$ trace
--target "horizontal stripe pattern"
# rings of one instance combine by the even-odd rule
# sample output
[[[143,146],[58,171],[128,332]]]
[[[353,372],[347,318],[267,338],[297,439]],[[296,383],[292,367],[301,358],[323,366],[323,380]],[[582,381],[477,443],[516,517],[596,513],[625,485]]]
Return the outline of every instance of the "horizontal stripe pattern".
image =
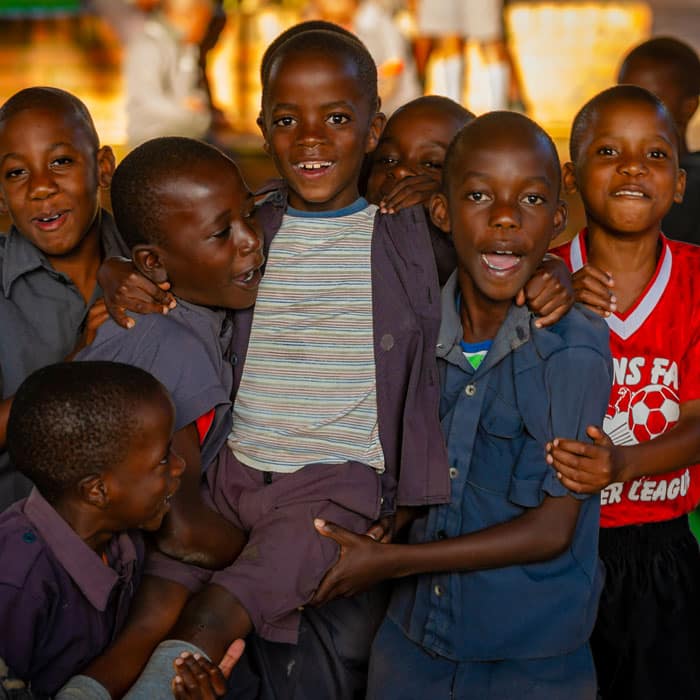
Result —
[[[264,471],[293,472],[310,463],[341,463],[353,459],[383,471],[384,459],[378,434],[371,284],[371,244],[376,206],[371,205],[360,211],[346,216],[318,219],[286,215],[270,249],[268,267],[257,298],[245,368],[235,402],[233,428],[228,444],[241,462]]]

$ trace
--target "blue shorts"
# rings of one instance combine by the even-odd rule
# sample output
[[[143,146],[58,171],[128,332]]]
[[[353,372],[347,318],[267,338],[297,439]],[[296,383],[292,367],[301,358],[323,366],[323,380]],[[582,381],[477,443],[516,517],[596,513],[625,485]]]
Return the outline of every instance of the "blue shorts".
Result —
[[[456,662],[429,652],[408,638],[396,623],[386,617],[375,639],[370,658],[367,700],[438,700],[444,698],[484,700],[596,700],[596,676],[590,648],[587,644],[575,651],[561,656],[536,659]],[[468,620],[463,624],[468,630]]]

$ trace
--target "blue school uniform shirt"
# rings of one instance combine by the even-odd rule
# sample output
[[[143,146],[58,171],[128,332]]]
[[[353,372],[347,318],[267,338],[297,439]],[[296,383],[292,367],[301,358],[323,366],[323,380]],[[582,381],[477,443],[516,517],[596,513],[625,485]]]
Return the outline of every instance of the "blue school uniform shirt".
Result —
[[[457,536],[509,521],[540,505],[545,496],[560,497],[569,494],[545,461],[545,443],[557,435],[584,440],[587,424],[601,425],[610,392],[612,366],[605,323],[575,308],[553,327],[537,330],[527,309],[513,305],[481,365],[475,370],[465,358],[461,347],[462,329],[456,306],[457,277],[455,272],[443,290],[442,309],[443,317],[438,345],[441,385],[440,417],[448,449],[452,490],[450,504],[436,507],[412,527],[411,542],[427,542]],[[587,642],[595,620],[603,573],[597,556],[599,498],[583,498],[573,542],[563,554],[551,560],[533,564],[462,573],[438,573],[405,579],[397,585],[388,613],[408,637],[431,652],[456,661],[479,661],[556,656],[573,650]]]

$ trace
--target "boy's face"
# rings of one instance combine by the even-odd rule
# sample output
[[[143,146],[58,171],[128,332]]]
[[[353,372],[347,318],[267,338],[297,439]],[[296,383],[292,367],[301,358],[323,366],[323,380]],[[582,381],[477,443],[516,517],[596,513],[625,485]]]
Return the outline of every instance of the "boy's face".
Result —
[[[373,157],[372,168],[368,179],[367,197],[370,202],[378,204],[404,178],[416,175],[426,175],[439,184],[442,176],[442,167],[449,144],[463,124],[452,115],[442,110],[421,105],[403,108],[392,116],[382,134]]]
[[[0,125],[0,210],[8,213],[19,231],[50,258],[65,256],[77,248],[87,234],[93,230],[99,205],[98,188],[109,186],[114,166],[114,157],[109,147],[103,147],[96,152],[85,127],[76,116],[64,110],[28,108],[11,116]]]
[[[460,156],[454,160],[453,170],[449,178],[447,195],[439,192],[431,201],[431,215],[435,224],[446,232],[451,232],[457,254],[461,290],[472,289],[479,296],[491,302],[511,302],[541,262],[553,236],[563,229],[566,221],[566,208],[558,196],[559,186],[556,166],[551,161],[551,152],[530,134],[492,134],[487,137],[478,137],[462,144]]]
[[[658,234],[661,220],[675,201],[681,201],[685,185],[685,174],[678,166],[677,145],[672,124],[651,104],[628,101],[618,101],[600,107],[597,113],[593,115],[587,135],[581,142],[576,164],[567,163],[564,170],[564,183],[568,192],[579,191],[583,202],[589,227],[598,227],[609,233],[628,235]]]
[[[358,181],[364,155],[375,148],[383,123],[383,115],[374,113],[354,65],[343,57],[312,52],[308,54],[293,53],[282,56],[273,66],[263,108],[261,127],[269,151],[281,175],[289,185],[289,202],[292,207],[307,211],[333,211],[352,204],[359,196]]]
[[[163,391],[144,399],[139,409],[140,428],[131,440],[129,449],[121,464],[101,475],[108,500],[108,515],[115,524],[114,529],[138,528],[153,531],[158,529],[170,507],[170,501],[180,484],[180,477],[185,467],[184,460],[171,449],[174,424],[174,409],[170,399]]]
[[[253,227],[254,200],[234,164],[223,159],[215,162],[193,163],[186,177],[179,177],[161,185],[159,192],[164,201],[163,229],[166,237],[161,245],[144,247],[146,251],[155,251],[159,267],[155,272],[150,266],[155,258],[135,251],[135,259],[149,276],[160,273],[171,283],[173,292],[185,300],[204,306],[235,309],[246,308],[254,304],[261,278],[260,268],[264,261],[261,238]]]

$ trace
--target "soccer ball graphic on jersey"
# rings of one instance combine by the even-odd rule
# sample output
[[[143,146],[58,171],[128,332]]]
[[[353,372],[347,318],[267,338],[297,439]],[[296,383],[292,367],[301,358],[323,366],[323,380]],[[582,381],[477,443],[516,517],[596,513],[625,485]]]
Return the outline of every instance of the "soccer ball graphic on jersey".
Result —
[[[674,391],[663,385],[650,385],[632,395],[630,403],[629,422],[631,430],[638,442],[643,442],[654,438],[670,429],[679,419],[679,401]]]
[[[679,419],[679,398],[673,390],[663,385],[649,385],[633,393],[628,387],[619,387],[615,402],[610,405],[602,427],[615,444],[624,445],[638,444],[654,438],[670,429]]]

